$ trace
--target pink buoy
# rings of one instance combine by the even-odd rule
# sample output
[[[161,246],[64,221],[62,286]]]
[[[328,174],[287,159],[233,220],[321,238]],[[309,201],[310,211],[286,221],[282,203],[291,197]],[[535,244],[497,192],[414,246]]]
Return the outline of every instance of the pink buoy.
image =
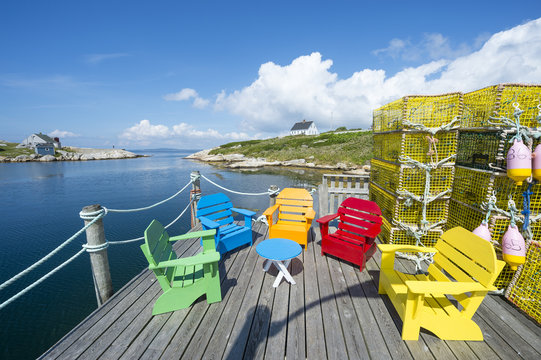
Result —
[[[541,144],[539,144],[535,149],[532,158],[533,169],[532,174],[533,176],[536,180],[541,182]]]
[[[511,270],[516,270],[519,265],[524,264],[526,255],[526,248],[525,241],[523,237],[518,230],[517,225],[509,225],[508,229],[505,233],[502,240],[502,246],[503,260],[510,265]]]
[[[487,223],[483,221],[478,227],[474,229],[472,233],[478,236],[491,243],[492,243],[492,239],[491,234],[489,230],[488,225]]]
[[[513,145],[509,150],[507,156],[507,176],[515,181],[517,185],[522,185],[522,183],[525,179],[529,178],[532,173],[532,155],[530,149],[521,141],[515,139]]]

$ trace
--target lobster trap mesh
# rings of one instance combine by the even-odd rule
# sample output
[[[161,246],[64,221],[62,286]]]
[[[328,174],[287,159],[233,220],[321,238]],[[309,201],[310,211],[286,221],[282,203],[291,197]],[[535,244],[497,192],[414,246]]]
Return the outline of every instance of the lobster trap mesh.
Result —
[[[372,183],[370,186],[370,200],[375,202],[379,205],[384,216],[391,220],[402,222],[406,224],[418,224],[422,219],[422,203],[414,200],[408,201],[388,192],[377,185]],[[447,218],[448,208],[448,200],[444,199],[438,199],[427,204],[426,211],[426,220],[429,224],[443,221]]]
[[[450,94],[423,96],[407,96],[387,104],[373,111],[373,126],[374,132],[382,132],[407,129],[412,127],[404,122],[408,121],[413,124],[423,125],[429,128],[435,128],[451,122],[453,119],[458,118],[462,115],[462,93],[450,93]]]
[[[534,319],[541,324],[541,245],[537,241],[532,241],[528,249],[526,256],[526,261],[522,268],[518,277],[511,286],[510,290],[506,296],[508,299]]]
[[[373,111],[373,132],[380,132],[391,131],[400,129],[401,124],[402,120],[403,110],[404,106],[403,99],[398,99],[379,108]]]
[[[400,165],[387,162],[377,159],[372,159],[371,164],[371,181],[381,187],[395,193],[407,191],[415,195],[420,196],[424,194],[426,182],[426,171],[417,167]],[[454,166],[444,166],[430,171],[430,184],[429,195],[434,196],[440,193],[451,189],[454,177]]]
[[[506,117],[512,119],[515,110],[513,104],[518,103],[520,107],[524,111],[521,116],[521,124],[528,127],[536,127],[539,125],[536,119],[538,112],[537,105],[541,105],[541,85],[509,84],[502,84],[488,87],[464,94],[463,99],[463,105],[464,109],[462,118],[461,127],[466,128],[484,128],[494,126],[489,123],[489,117]]]
[[[433,156],[427,155],[431,149],[430,142],[428,138],[428,133],[422,132],[399,132],[383,134],[374,134],[374,157],[399,164],[399,156],[407,156],[414,160],[425,163],[443,159],[456,154],[457,140],[457,132],[455,131],[437,133],[434,137],[438,141],[434,144],[435,148],[435,152]],[[449,164],[454,163],[454,159],[450,159]]]

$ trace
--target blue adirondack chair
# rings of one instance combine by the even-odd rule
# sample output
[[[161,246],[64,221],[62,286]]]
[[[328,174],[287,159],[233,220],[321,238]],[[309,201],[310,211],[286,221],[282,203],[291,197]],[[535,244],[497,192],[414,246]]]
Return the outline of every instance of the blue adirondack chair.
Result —
[[[256,213],[252,211],[242,209],[234,208],[229,198],[223,192],[210,195],[202,196],[197,205],[197,216],[205,230],[216,229],[215,239],[217,251],[222,254],[246,244],[252,245],[252,218]],[[244,226],[235,223],[231,212],[235,212],[244,215],[245,221]]]

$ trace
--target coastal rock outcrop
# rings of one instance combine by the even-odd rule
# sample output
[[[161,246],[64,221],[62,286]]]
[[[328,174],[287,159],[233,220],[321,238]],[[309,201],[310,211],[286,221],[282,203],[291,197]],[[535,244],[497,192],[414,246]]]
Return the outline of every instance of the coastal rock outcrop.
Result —
[[[210,154],[210,152],[215,149],[206,149],[190,155],[185,158],[207,162],[215,162],[226,163],[222,166],[233,169],[249,169],[267,166],[301,167],[335,170],[352,171],[356,170],[357,166],[351,166],[340,162],[333,165],[327,164],[316,164],[313,162],[307,162],[306,159],[297,159],[282,161],[268,161],[264,158],[251,158],[241,154],[229,154],[225,155],[221,154]],[[314,155],[307,158],[310,160],[314,159]],[[366,173],[362,169],[358,169],[363,173]]]
[[[0,162],[19,162],[38,161],[42,162],[57,161],[73,161],[98,160],[119,159],[134,158],[142,156],[122,149],[96,149],[86,148],[64,147],[63,150],[57,150],[56,156],[50,155],[41,156],[37,154],[23,155],[19,155],[15,157],[0,156]]]

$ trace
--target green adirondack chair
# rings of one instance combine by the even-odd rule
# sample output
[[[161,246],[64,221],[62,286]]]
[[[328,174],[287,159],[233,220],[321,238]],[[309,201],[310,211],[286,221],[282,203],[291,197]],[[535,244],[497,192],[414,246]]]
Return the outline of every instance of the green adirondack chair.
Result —
[[[218,265],[220,254],[216,251],[214,238],[215,230],[192,232],[178,236],[170,237],[162,225],[154,219],[145,231],[145,244],[140,246],[149,264],[149,269],[153,271],[164,293],[154,303],[152,314],[156,315],[189,307],[199,297],[206,294],[208,304],[221,301],[221,289]],[[172,250],[171,242],[179,240],[192,239],[202,237],[203,252],[194,256],[177,259],[176,253]]]

